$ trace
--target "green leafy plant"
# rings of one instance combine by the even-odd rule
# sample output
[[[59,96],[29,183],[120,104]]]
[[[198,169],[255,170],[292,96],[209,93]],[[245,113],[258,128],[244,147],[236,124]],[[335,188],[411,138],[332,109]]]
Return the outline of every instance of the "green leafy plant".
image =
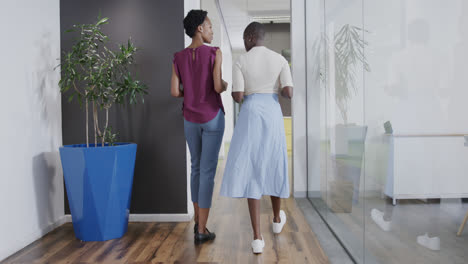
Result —
[[[110,146],[115,146],[118,138],[118,133],[113,133],[112,128],[112,126],[110,126],[106,128],[103,134],[104,138],[103,140]],[[102,140],[102,135],[101,138],[100,136],[101,140]]]
[[[72,29],[65,32],[79,34],[70,51],[65,51],[60,65],[61,71],[61,78],[59,85],[61,92],[69,94],[68,101],[77,100],[82,108],[84,104],[86,119],[86,143],[89,148],[89,103],[92,107],[95,146],[99,146],[96,139],[100,138],[103,147],[106,141],[114,139],[109,128],[109,110],[114,104],[125,105],[127,101],[131,104],[137,103],[139,96],[144,103],[143,96],[148,93],[146,85],[132,77],[130,66],[135,63],[134,55],[138,50],[129,38],[126,45],[120,43],[118,51],[113,51],[106,46],[110,39],[101,31],[101,26],[108,24],[109,19],[98,17],[96,24],[81,24],[73,25]],[[102,131],[99,122],[99,111],[105,111],[105,120]]]

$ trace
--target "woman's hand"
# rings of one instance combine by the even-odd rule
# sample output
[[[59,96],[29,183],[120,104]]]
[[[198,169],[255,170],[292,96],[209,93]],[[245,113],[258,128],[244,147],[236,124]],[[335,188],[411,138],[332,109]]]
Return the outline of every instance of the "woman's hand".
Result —
[[[244,92],[232,92],[231,94],[234,101],[240,104],[240,102],[241,104],[244,98]]]
[[[226,91],[228,86],[228,83],[222,79],[222,83],[223,91]]]

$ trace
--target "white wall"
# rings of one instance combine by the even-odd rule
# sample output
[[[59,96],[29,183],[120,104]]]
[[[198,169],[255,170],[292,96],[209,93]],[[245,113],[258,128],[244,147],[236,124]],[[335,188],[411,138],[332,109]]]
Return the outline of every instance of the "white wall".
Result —
[[[292,72],[294,83],[294,95],[292,99],[292,117],[293,149],[293,188],[295,197],[305,197],[307,190],[307,131],[307,126],[306,89],[307,85],[306,72],[306,60],[305,53],[306,47],[305,30],[306,20],[304,12],[305,4],[305,0],[291,0],[291,52]]]
[[[321,156],[321,128],[320,124],[321,120],[321,99],[320,72],[320,50],[313,47],[321,41],[321,15],[320,10],[321,4],[321,0],[308,0],[305,7],[307,15],[305,19],[306,29],[306,93],[307,102],[306,104],[307,120],[307,162],[308,166],[307,171],[308,178],[307,183],[307,190],[310,198],[319,195],[321,184],[320,180],[321,172],[321,164],[320,160]]]
[[[246,26],[250,23],[250,19],[248,15],[248,11],[247,0],[235,0],[225,1],[221,0],[220,4],[230,36],[233,49],[233,52],[240,51],[244,51],[243,38],[243,32]]]
[[[222,77],[228,84],[227,90],[221,94],[222,99],[225,112],[225,130],[223,140],[224,143],[230,142],[232,137],[234,126],[234,104],[231,96],[232,88],[232,55],[231,44],[228,37],[228,32],[226,32],[225,27],[222,23],[222,18],[220,13],[214,0],[201,0],[201,9],[208,11],[208,16],[212,22],[214,34],[214,38],[210,46],[215,46],[220,47],[223,55],[222,72]],[[220,158],[225,158],[225,145],[223,143],[219,154]]]
[[[0,151],[0,260],[21,249],[54,228],[64,217],[64,199],[63,180],[58,152],[58,148],[62,144],[61,125],[61,99],[58,86],[59,71],[52,69],[58,64],[60,55],[60,33],[59,0],[5,0],[0,3],[0,31],[2,35],[0,69],[1,83],[3,94],[0,98],[0,119],[2,126],[0,137],[3,141]]]
[[[231,39],[233,50],[235,52],[244,52],[243,37],[243,33],[246,26],[253,21],[253,16],[273,16],[278,15],[282,16],[290,14],[290,0],[232,0],[227,1],[223,0],[219,0],[225,19],[226,23]]]

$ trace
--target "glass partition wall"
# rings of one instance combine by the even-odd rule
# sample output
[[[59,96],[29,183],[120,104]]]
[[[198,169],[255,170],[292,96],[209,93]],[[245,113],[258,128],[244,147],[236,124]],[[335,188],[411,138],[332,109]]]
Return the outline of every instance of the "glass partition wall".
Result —
[[[306,23],[307,95],[308,198],[343,245],[357,263],[468,263],[468,229],[463,231],[463,221],[468,215],[468,144],[464,136],[468,130],[468,2],[461,0],[393,0],[305,0]]]

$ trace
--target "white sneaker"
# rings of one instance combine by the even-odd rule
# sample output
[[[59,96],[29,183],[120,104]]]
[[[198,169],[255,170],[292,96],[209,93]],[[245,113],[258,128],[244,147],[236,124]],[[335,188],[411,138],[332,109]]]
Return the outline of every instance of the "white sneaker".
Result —
[[[418,236],[417,238],[417,242],[421,245],[429,249],[434,250],[440,250],[440,238],[438,237],[434,237],[430,238],[428,235],[428,233],[425,233],[425,235]]]
[[[277,234],[281,233],[282,230],[286,222],[286,215],[284,211],[282,210],[280,210],[280,223],[275,223],[274,221],[272,225],[273,233]]]
[[[262,235],[262,239],[261,240],[259,239],[253,240],[251,244],[253,252],[253,253],[258,254],[263,252],[263,249],[265,245],[265,243]]]
[[[374,208],[374,209],[371,210],[371,217],[374,222],[383,230],[386,231],[390,231],[391,227],[391,221],[385,221],[383,218],[384,213]]]

